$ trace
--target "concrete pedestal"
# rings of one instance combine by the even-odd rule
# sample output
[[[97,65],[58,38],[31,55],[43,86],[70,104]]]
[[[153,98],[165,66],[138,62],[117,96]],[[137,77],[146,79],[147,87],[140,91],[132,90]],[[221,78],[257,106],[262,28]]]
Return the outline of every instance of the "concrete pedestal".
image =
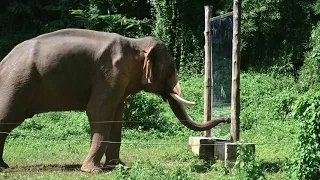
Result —
[[[255,151],[255,144],[251,143],[234,143],[229,140],[220,139],[212,137],[189,137],[189,144],[191,147],[194,154],[198,155],[202,158],[209,160],[210,159],[220,160],[224,162],[225,166],[232,166],[236,160],[237,156],[237,148],[239,145],[243,145],[250,146],[253,150],[253,154]]]
[[[210,137],[189,137],[189,144],[191,147],[192,151],[195,155],[199,155],[201,158],[208,159],[213,159],[214,157],[214,139]]]

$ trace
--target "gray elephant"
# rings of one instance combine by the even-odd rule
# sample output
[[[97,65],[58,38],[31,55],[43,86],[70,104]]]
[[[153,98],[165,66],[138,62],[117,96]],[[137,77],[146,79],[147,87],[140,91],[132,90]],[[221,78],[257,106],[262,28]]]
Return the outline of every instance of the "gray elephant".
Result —
[[[90,150],[82,165],[81,170],[87,172],[100,171],[104,168],[111,167],[120,163],[119,154],[121,138],[122,116],[125,98],[142,90],[160,95],[164,100],[168,101],[174,113],[183,125],[193,130],[200,131],[209,129],[222,122],[228,122],[230,119],[218,119],[203,123],[198,123],[192,120],[185,110],[184,104],[193,104],[181,98],[181,92],[173,59],[163,42],[153,37],[147,37],[139,39],[133,39],[121,36],[117,34],[77,29],[66,29],[39,36],[21,43],[14,48],[0,63],[0,131],[9,133],[26,119],[38,113],[54,111],[85,110],[89,120],[91,136]],[[0,133],[0,167],[9,168],[3,159],[4,144],[8,134]],[[105,164],[100,167],[100,160],[105,153],[106,159]],[[111,141],[119,143],[106,143]]]

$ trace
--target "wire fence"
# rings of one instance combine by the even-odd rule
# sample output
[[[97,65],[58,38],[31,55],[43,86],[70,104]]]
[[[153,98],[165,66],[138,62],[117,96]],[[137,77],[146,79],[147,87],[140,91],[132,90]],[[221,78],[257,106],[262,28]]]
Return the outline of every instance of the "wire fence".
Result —
[[[129,121],[117,120],[107,120],[105,121],[88,121],[89,124],[93,124],[108,123],[156,123],[156,121],[143,120],[139,121],[135,121],[127,120]],[[231,124],[227,121],[231,119],[228,117],[222,117],[220,118],[215,118],[211,120],[224,120],[227,122],[220,122],[222,123],[216,126],[218,126],[224,124]],[[1,122],[0,125],[19,125],[23,123],[24,122],[29,122],[27,121],[23,121],[21,122],[13,122],[15,123],[9,122]],[[191,121],[189,120],[176,120],[180,122],[187,121]],[[199,123],[201,123],[200,121]]]
[[[96,142],[112,144],[117,144],[136,145],[140,145],[159,146],[199,146],[199,144],[193,143],[157,143],[137,142],[131,142],[121,141],[123,142],[106,141],[102,140],[102,141],[91,140],[88,142]],[[6,134],[10,136],[26,137],[30,137],[40,139],[44,139],[57,140],[66,141],[71,140],[71,139],[72,138],[55,137],[51,136],[44,136],[27,134],[13,133],[4,132],[0,132],[0,134]],[[288,141],[283,141],[281,142],[259,142],[253,143],[241,142],[237,142],[234,144],[245,145],[253,145],[251,144],[260,145],[273,145],[278,144],[276,145],[287,144],[295,144],[298,142]],[[225,146],[226,143],[234,143],[228,140],[217,139],[216,143],[211,143],[205,144],[207,143],[201,143],[201,146]],[[83,142],[83,140],[77,139],[77,141],[79,141]],[[213,140],[216,138],[212,136]],[[72,139],[73,140],[75,140],[76,139]]]

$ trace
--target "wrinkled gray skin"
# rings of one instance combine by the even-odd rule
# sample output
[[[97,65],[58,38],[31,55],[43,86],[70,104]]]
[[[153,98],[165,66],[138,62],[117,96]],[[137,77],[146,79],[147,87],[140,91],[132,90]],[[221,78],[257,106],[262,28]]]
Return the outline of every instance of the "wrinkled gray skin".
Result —
[[[142,90],[160,95],[163,99],[168,101],[173,111],[182,124],[191,129],[199,131],[209,129],[226,120],[216,120],[201,124],[195,122],[190,118],[182,104],[172,98],[169,93],[181,94],[173,59],[163,43],[158,39],[151,37],[136,39],[127,38],[114,33],[108,33],[76,29],[66,29],[42,35],[19,44],[6,56],[0,64],[0,132],[10,132],[27,118],[29,118],[38,113],[53,111],[85,110],[89,120],[92,140],[89,152],[83,163],[81,170],[89,172],[96,171],[113,166],[121,162],[119,158],[120,143],[107,144],[99,141],[106,141],[121,142],[122,115],[124,100],[129,94],[134,94]],[[3,150],[7,134],[0,134],[0,167],[7,169],[8,165],[3,161]],[[105,163],[101,168],[100,161],[104,153],[106,157]]]

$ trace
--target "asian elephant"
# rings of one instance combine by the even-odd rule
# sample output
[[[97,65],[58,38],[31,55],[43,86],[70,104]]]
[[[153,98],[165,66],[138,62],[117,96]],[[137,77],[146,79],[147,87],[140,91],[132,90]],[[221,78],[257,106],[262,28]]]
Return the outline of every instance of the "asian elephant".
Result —
[[[121,162],[119,156],[121,138],[122,116],[125,98],[142,90],[157,94],[170,104],[171,108],[178,119],[188,128],[198,131],[207,130],[223,122],[229,122],[229,119],[218,119],[203,123],[198,123],[192,120],[185,110],[184,104],[193,103],[182,99],[174,61],[163,42],[153,37],[147,37],[139,39],[132,39],[113,33],[99,32],[90,30],[74,29],[63,29],[55,32],[44,34],[19,44],[0,62],[0,132],[8,132],[0,134],[0,167],[9,168],[3,159],[3,153],[5,141],[9,133],[26,119],[38,113],[54,111],[85,110],[89,120],[91,136],[90,150],[82,165],[81,170],[87,172],[100,171],[105,167],[111,167]],[[100,161],[105,153],[106,159],[105,164],[100,167]],[[109,143],[101,141],[117,142],[119,143]]]

